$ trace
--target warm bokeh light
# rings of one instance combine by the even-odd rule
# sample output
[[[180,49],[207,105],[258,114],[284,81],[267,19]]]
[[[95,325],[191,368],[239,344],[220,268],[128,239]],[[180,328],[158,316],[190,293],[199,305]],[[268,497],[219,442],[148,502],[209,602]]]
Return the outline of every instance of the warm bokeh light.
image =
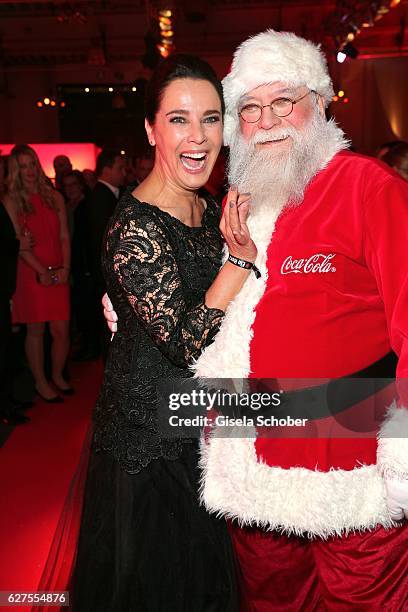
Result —
[[[45,105],[49,105],[50,103],[50,99],[47,97],[45,97],[43,101]]]
[[[337,95],[341,98],[342,97],[346,94],[345,93],[343,90],[339,90]]]
[[[84,91],[87,93],[90,91],[89,87],[85,87]]]
[[[93,170],[96,164],[96,158],[101,149],[92,143],[55,143],[51,144],[29,144],[36,152],[39,157],[42,166],[46,175],[51,178],[54,178],[55,174],[53,166],[53,160],[58,155],[66,155],[71,161],[73,168],[79,170],[83,170],[87,168]],[[14,146],[14,144],[4,144],[0,143],[0,149],[3,155],[8,155]]]

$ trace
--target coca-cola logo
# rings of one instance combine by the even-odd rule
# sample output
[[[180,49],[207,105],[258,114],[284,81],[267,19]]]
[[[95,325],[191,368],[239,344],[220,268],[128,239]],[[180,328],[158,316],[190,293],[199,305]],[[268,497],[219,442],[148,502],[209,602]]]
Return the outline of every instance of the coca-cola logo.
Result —
[[[332,253],[328,254],[316,253],[307,258],[293,259],[292,256],[288,256],[283,262],[281,268],[281,274],[285,275],[293,273],[298,274],[302,273],[306,274],[327,273],[336,271],[336,267],[332,265],[332,261],[336,254]]]

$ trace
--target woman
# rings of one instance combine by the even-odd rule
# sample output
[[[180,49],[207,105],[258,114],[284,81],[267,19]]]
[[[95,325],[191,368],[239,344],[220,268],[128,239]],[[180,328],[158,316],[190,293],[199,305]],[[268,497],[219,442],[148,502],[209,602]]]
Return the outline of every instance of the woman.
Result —
[[[225,523],[207,514],[198,502],[197,445],[191,440],[161,438],[157,423],[157,383],[167,377],[183,379],[189,376],[187,366],[215,336],[227,306],[244,284],[256,255],[256,248],[249,235],[245,221],[248,211],[248,198],[238,198],[236,190],[231,193],[220,226],[231,255],[248,262],[249,270],[228,261],[220,269],[223,240],[219,231],[220,209],[214,200],[198,191],[207,182],[222,143],[223,99],[221,85],[210,66],[196,57],[177,55],[166,59],[156,70],[147,88],[145,125],[150,144],[156,148],[154,168],[147,178],[132,192],[122,198],[108,228],[103,252],[103,267],[110,297],[118,317],[118,328],[112,342],[101,391],[94,418],[95,429],[90,461],[78,553],[71,591],[74,610],[159,612],[208,611],[230,612],[238,610],[233,554]]]
[[[25,345],[28,362],[34,378],[36,392],[46,402],[57,403],[62,401],[46,378],[44,370],[44,335],[45,325],[48,321],[53,342],[51,351],[52,373],[52,380],[57,390],[64,394],[71,394],[72,390],[64,378],[63,373],[69,346],[69,338],[68,333],[70,312],[68,279],[70,266],[70,241],[63,198],[60,193],[53,189],[43,171],[36,153],[32,148],[26,145],[17,145],[13,149],[9,158],[8,192],[5,198],[5,205],[13,221],[18,238],[22,235],[31,234],[34,241],[34,249],[20,251],[17,275],[17,285],[13,300],[13,322],[27,324],[27,332]]]

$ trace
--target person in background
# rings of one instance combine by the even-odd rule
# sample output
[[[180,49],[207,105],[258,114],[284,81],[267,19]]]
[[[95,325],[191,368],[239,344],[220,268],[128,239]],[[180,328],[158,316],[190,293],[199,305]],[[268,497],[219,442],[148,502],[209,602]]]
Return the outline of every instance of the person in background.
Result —
[[[7,167],[5,158],[1,155],[1,151],[0,154],[0,201],[2,200],[6,192],[6,181]]]
[[[105,283],[101,268],[101,261],[102,241],[108,221],[114,212],[119,198],[121,188],[124,184],[125,178],[125,158],[117,150],[103,149],[98,156],[96,166],[97,183],[90,195],[87,202],[88,207],[89,233],[92,273],[95,283],[95,299],[93,303],[98,304],[105,291]],[[95,306],[95,317],[98,323],[100,346],[103,356],[106,356],[109,338],[99,307]]]
[[[54,158],[53,163],[54,168],[55,172],[55,188],[61,191],[62,185],[62,177],[66,174],[72,171],[72,165],[70,159],[65,155],[59,155]]]
[[[77,171],[72,171],[62,177],[62,190],[65,197],[68,215],[71,219],[71,251],[72,309],[74,322],[80,334],[80,346],[73,356],[73,360],[85,361],[97,358],[99,354],[99,337],[95,314],[96,309],[95,296],[95,284],[92,272],[90,240],[90,232],[88,214],[88,205],[89,191],[81,173]]]
[[[394,169],[400,176],[406,180],[408,180],[408,143],[402,142],[397,145],[393,147],[382,157],[382,161]]]
[[[135,158],[135,162],[136,178],[139,184],[149,175],[153,167],[154,163],[154,159],[151,153],[147,153],[140,155]]]
[[[23,406],[14,400],[12,394],[13,372],[13,361],[11,357],[12,351],[11,347],[12,341],[11,299],[16,287],[17,263],[19,251],[30,251],[34,244],[31,234],[20,236],[20,240],[17,240],[16,233],[11,218],[0,200],[0,265],[2,272],[2,281],[0,285],[0,419],[10,425],[17,425],[27,423],[30,419],[21,413]],[[2,159],[0,157],[0,166]]]
[[[70,305],[68,280],[70,268],[70,240],[64,201],[62,195],[51,187],[34,150],[26,145],[17,145],[13,149],[9,158],[8,190],[5,199],[5,205],[13,222],[18,237],[31,234],[35,243],[32,250],[21,250],[18,265],[16,291],[13,298],[13,323],[26,323],[27,331],[25,346],[28,362],[33,375],[37,394],[48,402],[59,403],[63,399],[54,391],[64,394],[72,394],[72,389],[64,378],[63,374],[69,346],[69,329]],[[44,334],[46,321],[48,321],[52,338],[51,360],[52,364],[52,384],[47,380],[44,370]]]
[[[94,171],[89,169],[83,169],[82,174],[83,178],[88,188],[92,191],[96,185],[97,181],[97,179],[96,175]]]
[[[154,163],[154,159],[150,152],[139,155],[129,159],[128,163],[126,166],[126,187],[135,187],[141,183],[148,175],[151,171]]]
[[[393,141],[389,141],[381,144],[377,149],[375,155],[376,158],[381,160],[383,161],[384,156],[395,147],[401,144],[405,144],[404,141],[399,140],[395,140]]]

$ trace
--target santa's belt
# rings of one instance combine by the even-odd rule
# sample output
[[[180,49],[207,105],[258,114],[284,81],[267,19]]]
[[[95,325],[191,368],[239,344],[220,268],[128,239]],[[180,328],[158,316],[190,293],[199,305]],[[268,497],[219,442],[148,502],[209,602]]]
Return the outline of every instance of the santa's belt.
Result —
[[[346,377],[335,379],[321,385],[290,391],[277,391],[276,381],[269,379],[251,379],[250,385],[251,393],[260,392],[279,392],[280,405],[267,410],[268,414],[272,415],[278,419],[289,416],[293,418],[305,418],[309,420],[326,418],[340,413],[356,405],[384,389],[394,381],[397,361],[396,353],[390,352],[379,360],[365,368]]]

